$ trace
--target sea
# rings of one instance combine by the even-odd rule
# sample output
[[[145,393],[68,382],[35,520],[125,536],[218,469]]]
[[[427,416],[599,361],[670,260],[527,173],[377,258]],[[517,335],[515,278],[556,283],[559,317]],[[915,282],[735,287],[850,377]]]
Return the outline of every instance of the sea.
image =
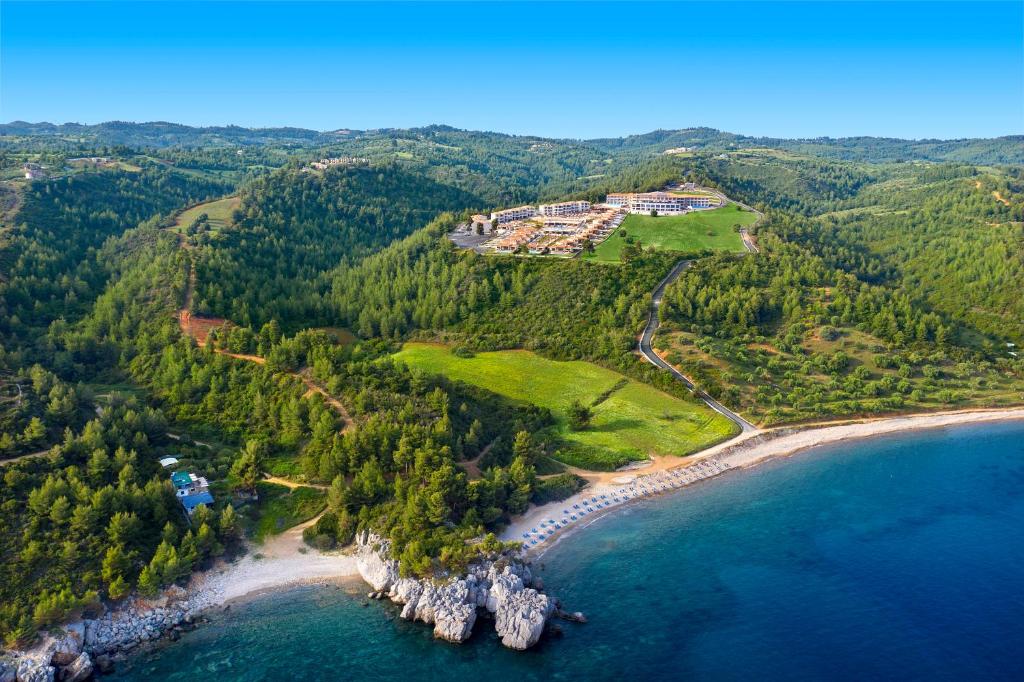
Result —
[[[588,623],[560,623],[561,635],[547,635],[535,649],[521,653],[503,649],[487,619],[480,618],[472,641],[458,646],[435,640],[428,626],[400,621],[396,606],[366,599],[364,586],[299,587],[256,598],[211,615],[212,622],[171,642],[147,648],[119,665],[111,679],[229,682],[267,680],[564,680],[572,682],[603,680],[1024,680],[1024,424],[1007,422],[912,432],[824,446],[694,485],[676,493],[623,508],[560,540],[534,563],[546,586],[569,610],[585,612]]]

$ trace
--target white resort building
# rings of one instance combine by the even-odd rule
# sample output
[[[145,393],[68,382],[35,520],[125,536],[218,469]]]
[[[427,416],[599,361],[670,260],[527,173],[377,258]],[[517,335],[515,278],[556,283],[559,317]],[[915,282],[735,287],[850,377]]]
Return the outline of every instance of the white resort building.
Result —
[[[584,213],[590,210],[591,205],[589,201],[570,201],[544,205],[543,204],[538,207],[538,211],[539,215],[547,217],[556,217],[579,213]]]
[[[606,204],[623,209],[630,213],[637,214],[648,214],[655,210],[658,214],[679,214],[694,209],[710,208],[718,203],[716,199],[707,195],[682,195],[664,192],[650,192],[646,193],[612,193],[607,195]]]
[[[537,209],[533,206],[526,205],[492,212],[490,217],[493,222],[500,224],[526,219],[537,215]]]

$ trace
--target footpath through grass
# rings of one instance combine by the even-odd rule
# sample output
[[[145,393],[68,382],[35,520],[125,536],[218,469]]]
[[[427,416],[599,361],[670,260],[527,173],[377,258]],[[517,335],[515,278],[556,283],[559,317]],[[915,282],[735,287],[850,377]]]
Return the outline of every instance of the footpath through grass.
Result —
[[[742,240],[734,225],[748,226],[756,222],[757,214],[742,210],[733,203],[718,209],[691,212],[680,216],[663,216],[655,217],[639,215],[629,215],[615,232],[595,249],[594,254],[585,257],[596,261],[618,262],[620,252],[629,239],[641,243],[644,248],[653,247],[660,250],[670,250],[684,252],[698,252],[706,249],[739,252],[745,251]]]
[[[555,432],[567,444],[556,456],[565,463],[592,470],[612,470],[631,461],[644,459],[649,455],[687,455],[723,440],[734,432],[734,424],[702,404],[692,403],[664,393],[648,385],[629,379],[618,373],[584,361],[552,361],[528,351],[517,350],[480,353],[468,359],[451,354],[449,347],[439,344],[407,343],[396,357],[412,367],[482,387],[513,400],[531,403],[551,410],[557,421]],[[567,412],[575,399],[589,406],[610,390],[608,397],[592,407],[594,417],[590,427],[581,432],[569,429]]]

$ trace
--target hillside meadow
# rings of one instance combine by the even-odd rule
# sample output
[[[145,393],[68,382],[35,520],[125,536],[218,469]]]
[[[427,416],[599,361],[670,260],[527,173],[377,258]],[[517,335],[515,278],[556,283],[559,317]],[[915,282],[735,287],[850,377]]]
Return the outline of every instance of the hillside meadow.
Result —
[[[721,208],[703,211],[696,211],[678,216],[659,216],[629,215],[618,229],[596,248],[593,254],[587,257],[598,261],[618,262],[623,247],[630,243],[639,243],[645,248],[653,247],[657,249],[685,252],[697,252],[705,250],[740,252],[744,250],[741,238],[734,226],[748,226],[756,222],[756,215],[731,204]]]
[[[179,230],[187,229],[191,225],[202,215],[206,213],[211,231],[216,231],[225,227],[230,223],[232,212],[242,204],[238,196],[233,196],[199,204],[181,212],[176,221],[174,227]]]
[[[452,353],[450,347],[441,344],[407,343],[395,357],[411,367],[481,387],[513,400],[531,403],[551,410],[556,420],[555,433],[565,444],[555,456],[565,463],[587,469],[609,470],[652,455],[686,455],[710,446],[733,434],[734,425],[703,405],[685,401],[591,363],[580,361],[553,361],[528,351],[516,350],[479,353],[472,357],[460,357]],[[574,400],[592,407],[594,417],[589,428],[579,431],[570,430],[567,413]]]

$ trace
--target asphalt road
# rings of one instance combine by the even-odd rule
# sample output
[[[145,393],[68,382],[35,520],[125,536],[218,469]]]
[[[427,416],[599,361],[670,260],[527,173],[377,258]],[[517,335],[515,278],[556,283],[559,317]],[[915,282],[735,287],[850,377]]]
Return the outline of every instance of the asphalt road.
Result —
[[[758,430],[755,426],[721,404],[703,391],[696,388],[690,380],[671,365],[656,354],[652,347],[652,340],[660,324],[658,311],[663,300],[665,289],[684,271],[693,263],[689,260],[684,260],[679,262],[661,282],[652,294],[652,304],[649,318],[639,342],[639,351],[647,360],[656,366],[669,372],[692,391],[712,409],[718,412],[732,421],[740,427],[742,432],[749,432]]]

